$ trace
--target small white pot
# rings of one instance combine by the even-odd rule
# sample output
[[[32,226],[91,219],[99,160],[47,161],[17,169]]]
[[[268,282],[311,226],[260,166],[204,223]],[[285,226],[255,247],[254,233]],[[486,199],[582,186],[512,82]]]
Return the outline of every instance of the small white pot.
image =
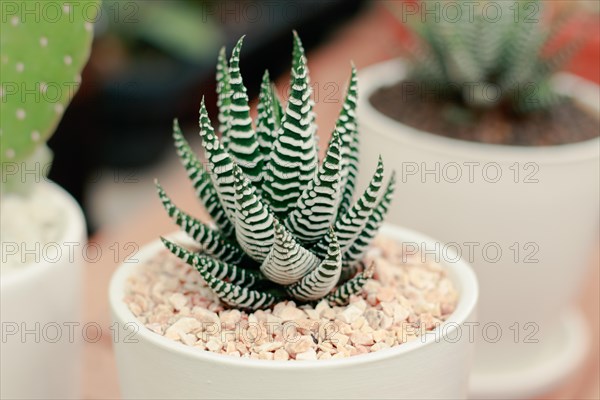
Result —
[[[41,243],[39,249],[33,249],[39,262],[2,276],[0,283],[2,339],[0,345],[1,398],[6,399],[64,399],[81,397],[80,387],[82,363],[82,334],[80,322],[81,295],[83,268],[82,248],[86,243],[86,230],[83,214],[78,204],[68,193],[54,183],[44,181],[37,183],[36,194],[59,204],[65,217],[63,234],[60,240],[45,247]],[[2,238],[4,250],[8,238]]]
[[[109,295],[113,321],[129,332],[129,339],[125,340],[123,334],[115,343],[118,370],[123,398],[179,398],[223,399],[238,398],[344,398],[466,398],[472,345],[464,322],[473,320],[478,294],[478,288],[475,276],[468,264],[460,260],[445,265],[460,294],[456,310],[439,329],[438,335],[430,334],[396,347],[345,359],[313,361],[280,361],[241,359],[200,350],[173,341],[152,332],[140,324],[123,301],[127,279],[164,247],[157,241],[143,248],[139,255],[140,264],[122,264],[115,273],[110,284]],[[431,239],[408,230],[387,226],[380,233],[401,241],[434,243]]]
[[[398,172],[397,198],[389,215],[390,222],[427,232],[442,240],[441,251],[451,248],[460,252],[466,260],[473,263],[481,286],[480,322],[472,387],[474,396],[511,397],[527,396],[545,391],[575,368],[585,351],[586,327],[579,323],[574,331],[568,321],[581,321],[571,310],[572,300],[580,289],[598,239],[600,139],[596,138],[579,143],[545,147],[523,147],[477,143],[453,139],[417,130],[383,115],[370,104],[369,97],[379,88],[397,83],[407,75],[404,62],[393,60],[363,69],[359,75],[358,121],[363,139],[360,147],[361,171],[358,187],[366,183],[381,153],[386,167]],[[595,113],[600,112],[599,87],[573,75],[561,74],[555,81],[557,89],[572,97]]]

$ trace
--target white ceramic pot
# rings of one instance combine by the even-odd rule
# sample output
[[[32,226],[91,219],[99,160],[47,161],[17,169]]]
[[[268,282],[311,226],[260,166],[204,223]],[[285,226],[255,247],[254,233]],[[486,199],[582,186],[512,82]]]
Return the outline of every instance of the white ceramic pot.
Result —
[[[468,336],[468,329],[463,324],[467,321],[473,321],[478,294],[478,288],[475,276],[468,264],[460,260],[445,264],[450,276],[460,293],[460,297],[456,310],[440,328],[437,336],[432,334],[397,347],[345,359],[313,361],[277,361],[242,359],[195,349],[155,334],[140,324],[123,301],[126,281],[143,264],[124,264],[115,272],[110,285],[110,303],[114,322],[129,331],[129,340],[116,340],[115,347],[122,398],[154,398],[158,399],[177,398],[225,399],[236,398],[344,398],[465,398],[466,394],[472,343]],[[431,239],[408,230],[387,226],[381,232],[399,241],[434,243]],[[157,241],[145,247],[139,254],[140,263],[152,258],[164,247]]]
[[[38,263],[23,266],[20,270],[3,275],[0,281],[2,339],[0,344],[1,374],[1,398],[6,399],[73,399],[81,397],[80,387],[82,363],[82,327],[80,323],[81,294],[83,269],[82,247],[86,244],[86,230],[83,214],[78,204],[68,193],[54,183],[41,181],[35,195],[40,195],[61,207],[64,216],[64,230],[60,240],[49,244],[40,244],[39,249],[29,248],[38,258]],[[8,238],[2,237],[3,252],[12,247],[8,245]]]
[[[475,396],[518,397],[541,393],[557,383],[577,365],[585,351],[586,329],[579,316],[571,311],[572,300],[580,289],[598,239],[600,138],[583,142],[549,147],[522,147],[486,144],[457,140],[417,130],[383,115],[370,104],[369,98],[378,88],[397,83],[406,76],[406,67],[400,60],[393,60],[363,69],[359,75],[359,93],[358,116],[362,139],[360,177],[358,185],[365,184],[381,153],[387,167],[397,170],[399,182],[395,201],[389,216],[390,222],[427,232],[442,240],[441,250],[452,248],[474,265],[482,291],[479,312],[479,329],[472,388]],[[557,90],[571,96],[594,113],[600,112],[599,87],[572,75],[559,75],[555,82]]]

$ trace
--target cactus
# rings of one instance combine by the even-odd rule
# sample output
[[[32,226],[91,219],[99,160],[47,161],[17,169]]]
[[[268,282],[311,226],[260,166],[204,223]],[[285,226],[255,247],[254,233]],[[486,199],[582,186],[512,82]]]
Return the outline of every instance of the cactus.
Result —
[[[463,11],[457,20],[430,17],[412,21],[411,28],[419,40],[417,46],[409,49],[413,59],[409,80],[423,84],[450,98],[457,99],[470,107],[487,108],[505,103],[518,113],[550,109],[566,99],[553,91],[550,84],[550,77],[568,61],[582,41],[575,40],[557,48],[549,55],[544,54],[559,30],[568,19],[568,14],[553,24],[546,23],[542,19],[543,2],[536,0],[519,0],[515,2],[494,2],[495,9],[499,9],[498,18],[482,15],[485,3],[476,5],[472,16],[468,11],[471,1],[460,0],[456,3]],[[421,0],[419,7],[428,7],[426,0]]]
[[[259,98],[256,130],[252,125],[246,92],[239,69],[239,57],[243,39],[238,40],[228,64],[222,49],[217,62],[217,88],[221,139],[215,134],[202,99],[199,122],[205,157],[213,168],[208,172],[192,151],[175,120],[173,130],[176,150],[200,198],[213,220],[215,226],[209,226],[180,210],[157,182],[158,195],[167,213],[181,229],[199,243],[201,252],[193,252],[167,239],[162,239],[167,249],[197,270],[222,301],[231,306],[251,310],[268,307],[280,300],[289,299],[309,303],[324,299],[332,304],[345,304],[353,294],[358,294],[373,272],[373,266],[366,268],[361,264],[364,254],[383,221],[390,205],[395,186],[394,174],[384,183],[384,168],[381,158],[366,190],[354,201],[358,156],[358,131],[355,116],[357,93],[356,71],[353,67],[346,97],[323,161],[319,166],[316,148],[314,114],[305,55],[299,37],[295,33],[291,92],[286,107],[282,106],[275,94],[267,72],[263,77]]]
[[[3,4],[1,21],[0,62],[2,81],[1,88],[0,137],[1,149],[0,160],[4,168],[5,163],[38,161],[48,153],[45,143],[53,133],[62,115],[81,83],[81,72],[89,56],[93,34],[93,21],[99,6],[99,2],[91,0],[72,2],[52,2],[52,10],[43,2],[17,1]]]

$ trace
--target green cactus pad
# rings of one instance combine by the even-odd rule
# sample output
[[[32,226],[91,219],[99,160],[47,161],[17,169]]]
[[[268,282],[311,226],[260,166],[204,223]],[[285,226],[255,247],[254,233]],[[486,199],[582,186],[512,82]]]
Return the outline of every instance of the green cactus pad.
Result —
[[[45,143],[54,131],[62,115],[81,83],[81,71],[89,56],[93,32],[93,23],[99,9],[99,2],[95,0],[72,2],[65,1],[43,2],[14,1],[3,5],[1,23],[0,55],[1,87],[0,138],[1,148],[0,161],[5,162],[23,161],[32,155],[37,148]]]

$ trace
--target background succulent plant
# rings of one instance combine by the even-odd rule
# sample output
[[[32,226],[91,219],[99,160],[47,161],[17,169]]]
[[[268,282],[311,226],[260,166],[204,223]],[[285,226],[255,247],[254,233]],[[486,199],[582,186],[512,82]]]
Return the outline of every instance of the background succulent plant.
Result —
[[[0,158],[3,170],[3,187],[9,188],[4,169],[7,163],[23,162],[33,157],[33,162],[50,162],[50,155],[45,143],[54,131],[65,109],[78,89],[81,79],[80,73],[89,56],[93,34],[93,23],[99,2],[95,0],[85,0],[74,3],[69,1],[52,2],[52,15],[43,2],[15,1],[3,3],[0,45],[0,64],[2,80],[0,95],[2,105],[0,113],[0,139],[1,147]]]
[[[294,34],[291,92],[285,109],[276,95],[267,72],[263,78],[259,99],[256,129],[252,127],[248,99],[239,68],[239,58],[243,37],[238,41],[227,64],[224,48],[219,55],[217,67],[217,88],[221,139],[217,136],[209,120],[203,99],[200,110],[200,133],[206,158],[211,167],[208,171],[188,146],[176,121],[173,128],[175,144],[180,158],[200,198],[214,221],[214,226],[209,226],[178,209],[157,182],[158,193],[166,211],[182,229],[200,244],[201,250],[194,253],[164,238],[164,243],[171,252],[198,270],[206,282],[224,302],[231,306],[248,309],[263,308],[288,297],[303,302],[312,302],[324,298],[331,303],[344,304],[352,294],[358,293],[372,273],[372,267],[364,268],[361,263],[363,255],[382,222],[392,199],[395,183],[394,173],[385,186],[383,165],[380,158],[376,171],[364,193],[353,202],[358,159],[358,134],[355,117],[357,92],[356,72],[353,66],[346,96],[323,162],[319,165],[315,137],[316,127],[304,49],[298,36]]]
[[[581,42],[576,39],[558,47],[555,39],[560,29],[569,18],[568,13],[548,24],[542,12],[543,2],[536,0],[525,0],[493,2],[495,12],[486,12],[486,2],[475,4],[466,0],[460,0],[455,3],[462,12],[455,17],[449,16],[438,18],[439,14],[411,19],[408,24],[419,39],[417,45],[408,49],[414,59],[409,79],[431,87],[437,92],[475,107],[489,107],[501,104],[508,104],[518,113],[550,108],[567,98],[560,96],[551,89],[550,77],[568,61]],[[434,1],[421,0],[419,6],[432,9]]]

